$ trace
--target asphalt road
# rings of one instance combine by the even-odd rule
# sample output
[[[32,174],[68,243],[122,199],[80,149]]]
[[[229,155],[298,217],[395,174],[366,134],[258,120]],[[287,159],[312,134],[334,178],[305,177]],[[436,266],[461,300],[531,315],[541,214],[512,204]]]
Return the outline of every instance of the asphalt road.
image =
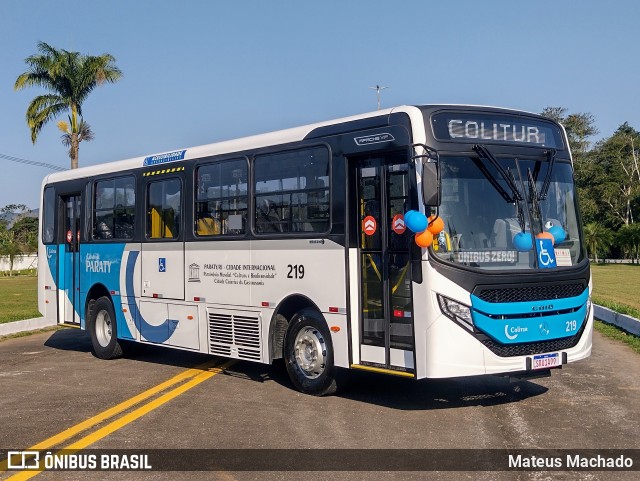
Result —
[[[105,362],[92,356],[87,334],[73,328],[0,341],[0,449],[26,449],[62,432],[169,380],[171,385],[139,402],[134,399],[117,414],[50,446],[58,448],[72,446],[74,442],[86,449],[343,449],[504,449],[552,448],[557,449],[640,449],[640,356],[625,346],[594,333],[594,348],[591,358],[554,372],[552,377],[513,384],[502,378],[491,377],[417,381],[353,371],[349,390],[334,397],[317,398],[298,393],[292,387],[282,366],[266,366],[239,361],[223,371],[189,370],[213,359],[207,356],[146,346],[126,358]],[[190,472],[181,474],[162,472],[101,472],[40,473],[34,479],[216,479],[224,481],[295,479],[449,479],[481,479],[488,480],[534,479],[637,480],[640,472],[384,472]],[[0,473],[3,480],[11,473]]]

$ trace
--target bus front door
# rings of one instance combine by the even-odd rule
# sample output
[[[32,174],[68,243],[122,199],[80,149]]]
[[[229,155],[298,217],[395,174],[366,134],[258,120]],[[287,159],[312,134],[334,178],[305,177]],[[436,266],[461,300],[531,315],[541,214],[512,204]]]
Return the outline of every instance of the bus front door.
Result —
[[[414,369],[414,346],[411,262],[411,248],[412,234],[404,225],[404,213],[411,209],[412,203],[411,169],[406,153],[371,156],[357,160],[351,173],[357,186],[355,213],[352,217],[355,221],[358,247],[357,251],[359,276],[358,292],[351,292],[351,296],[359,296],[359,329],[351,331],[359,333],[359,364],[413,373]]]
[[[62,196],[59,214],[59,223],[62,227],[60,234],[63,238],[59,240],[59,258],[58,285],[60,317],[62,323],[80,325],[79,309],[80,303],[80,256],[79,252],[80,234],[81,194]]]

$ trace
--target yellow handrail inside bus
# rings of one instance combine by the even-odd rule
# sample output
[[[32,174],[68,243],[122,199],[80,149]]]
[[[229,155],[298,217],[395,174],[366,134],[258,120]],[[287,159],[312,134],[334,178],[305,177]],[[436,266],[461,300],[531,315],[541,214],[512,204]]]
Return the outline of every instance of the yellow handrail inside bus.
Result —
[[[150,238],[173,238],[172,228],[175,220],[173,209],[166,209],[164,212],[164,218],[160,211],[154,207],[151,208],[151,227]]]

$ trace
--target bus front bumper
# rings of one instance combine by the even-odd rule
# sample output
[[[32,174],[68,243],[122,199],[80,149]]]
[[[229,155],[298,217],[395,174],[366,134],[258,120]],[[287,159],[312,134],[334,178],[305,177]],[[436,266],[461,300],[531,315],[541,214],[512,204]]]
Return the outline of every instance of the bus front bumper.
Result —
[[[586,324],[576,345],[570,348],[527,355],[504,357],[499,356],[493,352],[464,328],[455,323],[443,315],[439,315],[435,321],[420,335],[423,339],[417,339],[417,378],[443,378],[495,374],[505,374],[514,372],[533,371],[532,359],[534,355],[558,352],[560,361],[569,363],[590,357],[592,342],[593,320],[593,310],[589,309]],[[421,343],[424,349],[420,349]]]

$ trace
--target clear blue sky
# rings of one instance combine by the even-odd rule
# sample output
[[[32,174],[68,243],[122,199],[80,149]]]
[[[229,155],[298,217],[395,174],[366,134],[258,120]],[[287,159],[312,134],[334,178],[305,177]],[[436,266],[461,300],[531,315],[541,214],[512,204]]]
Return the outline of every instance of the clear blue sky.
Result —
[[[624,120],[640,130],[640,26],[640,2],[633,0],[612,2],[543,0],[532,2],[459,0],[455,2],[417,1],[204,1],[22,1],[0,2],[0,153],[68,167],[69,160],[54,121],[43,129],[34,147],[24,117],[28,102],[41,91],[34,89],[13,92],[14,79],[25,70],[24,58],[36,52],[36,43],[41,40],[57,47],[89,54],[112,53],[125,76],[118,83],[97,88],[82,108],[96,135],[95,140],[80,145],[80,166],[84,166],[280,129],[370,111],[376,108],[375,92],[367,88],[377,84],[391,87],[383,92],[382,106],[429,103],[466,103],[495,105],[538,112],[546,106],[565,106],[572,112],[592,112],[602,137],[610,135]],[[0,206],[15,202],[37,207],[41,180],[49,170],[0,160]]]

